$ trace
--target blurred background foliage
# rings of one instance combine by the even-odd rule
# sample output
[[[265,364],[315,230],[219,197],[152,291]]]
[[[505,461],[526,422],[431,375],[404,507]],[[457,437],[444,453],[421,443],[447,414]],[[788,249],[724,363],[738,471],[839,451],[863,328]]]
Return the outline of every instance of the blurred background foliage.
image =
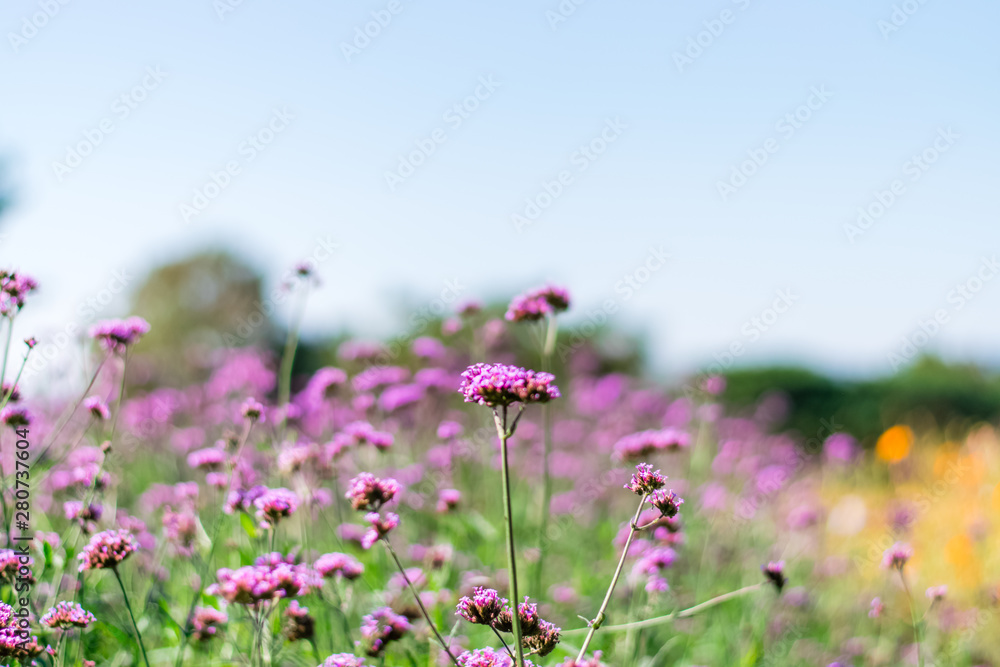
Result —
[[[806,439],[826,436],[830,427],[851,433],[870,449],[887,426],[904,422],[920,430],[930,429],[960,432],[981,421],[995,421],[1000,415],[1000,375],[973,365],[953,364],[925,355],[892,376],[858,380],[836,379],[806,368],[787,366],[737,368],[726,372],[727,387],[722,399],[734,410],[751,409],[767,394],[779,394],[786,399],[786,412],[773,423],[776,430],[796,430]],[[283,324],[292,308],[290,299],[275,303],[280,286],[265,295],[262,277],[254,267],[226,250],[209,250],[153,270],[135,293],[131,311],[148,319],[153,327],[143,343],[143,353],[157,370],[158,382],[178,386],[194,380],[214,350],[260,344],[270,348],[279,358],[286,334]],[[570,364],[587,373],[617,372],[636,377],[645,376],[647,343],[643,337],[613,328],[584,325],[560,329],[553,370],[559,376]],[[336,348],[351,335],[343,331],[322,338],[302,339],[295,359],[294,376],[304,377],[320,367],[337,364]],[[520,364],[538,366],[541,327],[521,327],[511,337],[507,345]],[[429,318],[422,326],[388,342],[401,350],[391,363],[409,362],[409,342],[420,336],[440,337],[444,318]],[[481,320],[502,319],[506,302],[482,305]],[[695,377],[680,384],[696,388],[701,378]]]

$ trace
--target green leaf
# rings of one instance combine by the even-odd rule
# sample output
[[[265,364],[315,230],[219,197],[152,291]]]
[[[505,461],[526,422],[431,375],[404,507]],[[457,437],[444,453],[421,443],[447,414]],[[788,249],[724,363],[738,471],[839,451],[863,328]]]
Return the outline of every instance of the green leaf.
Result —
[[[240,514],[240,523],[243,529],[251,539],[256,539],[257,535],[257,527],[250,515],[242,512]]]

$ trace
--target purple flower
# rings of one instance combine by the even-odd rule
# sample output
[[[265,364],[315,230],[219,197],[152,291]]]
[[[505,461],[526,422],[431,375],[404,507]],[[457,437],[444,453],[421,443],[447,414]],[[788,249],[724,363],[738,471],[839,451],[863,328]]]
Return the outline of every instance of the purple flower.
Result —
[[[124,353],[128,347],[135,344],[145,334],[151,329],[149,323],[141,317],[134,316],[123,320],[108,320],[97,323],[90,330],[90,336],[99,342],[107,351],[117,353]]]
[[[658,430],[648,430],[632,434],[622,438],[614,445],[614,458],[618,460],[636,459],[647,456],[658,451],[672,451],[688,447],[690,443],[690,434],[672,427]]]
[[[472,597],[464,596],[458,601],[456,614],[468,621],[475,624],[490,625],[507,607],[508,601],[500,597],[496,590],[482,587],[476,587]]]
[[[192,622],[192,638],[196,641],[201,642],[205,642],[211,639],[217,635],[220,629],[224,627],[228,622],[228,616],[223,612],[214,608],[208,607],[196,607]]]
[[[418,402],[424,398],[425,392],[424,387],[418,384],[402,384],[389,387],[382,393],[378,400],[378,404],[379,408],[386,412],[392,412],[401,408]]]
[[[89,410],[93,417],[99,420],[106,420],[109,418],[110,414],[109,408],[104,400],[97,396],[92,396],[85,399],[83,402],[84,407]]]
[[[236,570],[225,568],[218,570],[217,575],[218,582],[206,588],[207,594],[221,596],[230,603],[245,604],[252,604],[284,597],[294,597],[307,594],[311,589],[322,587],[322,581],[318,574],[307,566],[291,563],[279,554],[273,554],[267,557],[260,558],[254,565],[242,567]]]
[[[765,576],[777,589],[780,593],[787,581],[784,572],[785,565],[784,561],[773,561],[765,565],[761,568]]]
[[[218,447],[213,447],[194,451],[189,454],[187,458],[187,462],[190,467],[208,470],[218,470],[226,460],[226,452],[222,449]]]
[[[515,366],[479,363],[469,367],[462,375],[461,392],[467,402],[493,407],[499,405],[508,405],[515,402],[526,403],[543,403],[561,396],[558,387],[551,383],[556,379],[552,374],[528,370]]]
[[[481,649],[477,649],[472,651],[466,651],[457,658],[460,667],[513,667],[514,662],[506,652],[499,652],[489,647]],[[529,660],[525,660],[526,667],[534,667],[533,663]]]
[[[938,586],[933,586],[926,589],[925,594],[927,598],[933,602],[939,601],[944,599],[948,592],[948,585],[940,585]]]
[[[650,464],[643,463],[636,466],[636,472],[632,475],[630,483],[623,487],[640,496],[651,494],[655,491],[661,489],[666,483],[666,477],[658,470],[654,472]]]
[[[411,343],[411,349],[416,356],[427,359],[438,360],[443,358],[447,355],[447,350],[443,343],[437,339],[429,337],[418,337]]]
[[[363,617],[361,629],[362,645],[367,655],[374,657],[380,656],[384,651],[387,643],[402,638],[411,630],[411,626],[406,617],[397,614],[387,607],[382,607]]]
[[[80,603],[63,601],[58,603],[55,607],[51,608],[39,619],[39,623],[50,628],[66,628],[70,627],[85,628],[97,620],[94,615],[81,607]]]
[[[872,598],[870,605],[870,609],[867,615],[871,618],[879,618],[882,614],[884,609],[884,605],[879,597]]]
[[[365,667],[365,663],[364,659],[347,653],[340,653],[329,656],[319,667]]]
[[[23,307],[27,294],[37,288],[37,282],[31,277],[19,272],[14,271],[0,270],[0,316],[9,317],[17,314]]]
[[[539,633],[541,620],[537,612],[537,604],[529,603],[525,596],[525,602],[518,604],[518,615],[520,623],[522,637],[529,637]],[[508,602],[492,622],[492,627],[503,632],[513,632],[513,617],[512,610]]]
[[[263,420],[264,406],[253,398],[247,398],[241,407],[241,413],[244,418],[254,421]]]
[[[548,285],[543,287],[533,289],[515,297],[511,302],[505,315],[505,319],[512,322],[529,321],[539,320],[550,314],[554,315],[569,309],[570,299],[567,289]]]
[[[560,641],[560,637],[561,629],[553,624],[543,620],[539,625],[539,630],[537,634],[523,638],[523,646],[528,649],[530,653],[540,656],[545,656],[552,652]]]
[[[913,554],[912,548],[907,543],[897,542],[885,551],[881,565],[885,569],[895,568],[901,570]]]
[[[440,513],[446,513],[454,509],[459,503],[461,499],[461,492],[455,489],[440,489],[436,510]]]
[[[285,618],[286,622],[284,630],[287,640],[292,642],[302,640],[308,640],[313,638],[315,631],[315,624],[314,620],[308,613],[308,608],[300,606],[297,600],[293,600],[285,610]]]
[[[323,554],[314,562],[314,567],[320,575],[326,578],[337,576],[349,580],[359,578],[364,571],[364,566],[360,561],[349,555],[337,552]]]
[[[108,530],[92,536],[89,542],[77,557],[81,562],[79,568],[81,572],[90,569],[99,569],[114,568],[131,554],[140,548],[131,533],[126,530]]]
[[[823,442],[823,455],[826,460],[832,462],[847,463],[854,459],[858,449],[856,440],[848,434],[844,433],[833,433]]]
[[[25,406],[13,405],[7,404],[0,412],[0,422],[14,429],[30,426],[32,420],[31,415]]]
[[[262,527],[273,527],[282,519],[291,516],[297,509],[300,501],[298,496],[293,492],[285,488],[267,490],[252,502],[257,509],[256,516]]]
[[[400,519],[398,515],[391,512],[387,512],[384,517],[377,512],[371,512],[365,515],[365,520],[369,523],[370,527],[361,539],[361,546],[365,549],[370,549],[374,543],[389,533],[399,525]]]
[[[400,489],[399,483],[394,479],[390,478],[380,479],[369,473],[363,472],[351,480],[350,487],[345,495],[355,510],[377,510],[394,498]]]
[[[678,513],[680,507],[685,501],[672,490],[668,492],[662,488],[653,492],[649,500],[652,505],[660,511],[661,515],[670,518],[674,518]]]
[[[437,437],[443,440],[449,440],[460,436],[464,433],[464,428],[460,423],[453,421],[443,421],[438,425],[437,432]]]

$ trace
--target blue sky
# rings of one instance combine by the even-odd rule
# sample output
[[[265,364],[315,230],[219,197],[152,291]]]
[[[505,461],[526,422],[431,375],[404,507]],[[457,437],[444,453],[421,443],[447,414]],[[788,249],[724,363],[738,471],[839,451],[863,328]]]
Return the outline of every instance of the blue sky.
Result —
[[[134,286],[149,267],[213,244],[231,246],[276,280],[296,260],[332,243],[338,247],[318,269],[325,285],[306,318],[310,332],[348,327],[371,335],[388,334],[401,323],[400,294],[416,309],[456,281],[466,297],[501,298],[548,279],[568,286],[575,296],[574,318],[582,320],[613,304],[612,321],[647,335],[658,371],[675,374],[712,362],[754,363],[783,359],[848,374],[888,373],[907,346],[995,364],[1000,323],[1000,280],[994,281],[991,259],[1000,247],[996,186],[1000,52],[995,33],[1000,7],[985,0],[790,2],[750,0],[685,3],[542,2],[470,3],[403,0],[327,4],[292,0],[181,0],[160,4],[81,0],[7,0],[0,11],[1,150],[18,200],[0,228],[3,260],[37,276],[44,288],[25,313],[21,331],[47,336],[82,318],[81,307],[124,274]],[[102,317],[125,313],[121,295],[100,308]],[[859,207],[881,214],[864,229],[856,226]]]

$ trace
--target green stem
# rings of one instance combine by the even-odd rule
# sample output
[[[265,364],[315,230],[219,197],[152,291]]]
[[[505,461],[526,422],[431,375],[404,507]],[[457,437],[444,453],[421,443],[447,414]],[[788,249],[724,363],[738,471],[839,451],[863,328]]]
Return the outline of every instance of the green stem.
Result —
[[[911,620],[914,632],[919,667],[924,667],[924,661],[921,649],[921,639],[920,622],[917,617],[913,599],[909,586],[903,573],[902,567],[899,567],[898,569],[904,590],[907,597],[911,615]]]
[[[590,628],[581,648],[576,661],[583,662],[587,649],[594,635],[605,619],[605,613],[621,574],[631,544],[638,531],[636,526],[649,494],[644,494],[641,499],[630,525],[630,531],[611,582],[602,603],[596,616],[590,624]]]
[[[536,591],[541,589],[542,585],[547,542],[547,533],[550,516],[553,487],[550,466],[550,460],[552,449],[552,419],[551,406],[546,402],[542,407],[543,433],[543,493],[538,544],[538,558],[534,571],[533,584]],[[542,372],[551,372],[551,359],[557,337],[557,321],[555,317],[550,315],[547,319],[547,332],[542,351]]]
[[[604,627],[605,632],[625,631],[644,628],[669,623],[677,619],[689,617],[729,600],[760,589],[765,584],[759,583],[726,593],[694,606],[671,614],[635,622]],[[588,631],[588,627],[564,631],[561,634],[569,636]]]
[[[14,381],[11,385],[10,389],[4,394],[2,402],[0,405],[0,411],[5,407],[16,388],[25,367],[26,367],[26,363],[31,352],[32,348],[28,348],[28,351],[26,352]]]
[[[144,662],[147,667],[151,667],[148,659],[141,634],[137,625],[131,605],[124,584],[118,571],[117,567],[111,567],[123,595],[125,602],[141,651]]]
[[[507,405],[502,407],[502,417],[494,410],[494,418],[498,434],[501,441],[501,454],[502,484],[505,526],[506,530],[506,545],[510,591],[512,607],[512,620],[517,658],[516,667],[524,667],[525,661],[522,643],[522,632],[518,607],[520,600],[517,585],[516,556],[513,526],[507,441],[510,436],[507,426]]]
[[[424,618],[427,622],[433,633],[453,663],[458,667],[459,664],[456,657],[452,653],[448,644],[440,634],[424,605],[417,591],[409,579],[403,566],[397,555],[386,536],[382,536],[381,540],[394,561],[400,573],[412,594]]]
[[[304,313],[308,292],[308,284],[305,284],[299,300],[297,309],[289,330],[284,349],[280,367],[279,382],[278,407],[285,411],[280,424],[282,434],[287,420],[287,405],[290,399],[292,369],[299,338],[299,330]]]
[[[76,410],[87,396],[94,384],[100,372],[110,355],[109,353],[98,365],[86,387],[76,402],[66,411],[61,416],[56,426],[44,445],[41,454],[35,459],[39,461],[53,444]]]
[[[223,499],[223,507],[213,529],[209,553],[199,574],[199,587],[193,598],[184,622],[180,644],[174,666],[179,667],[183,665],[186,647],[191,634],[191,624],[198,602],[205,587],[205,580],[211,568],[211,563],[217,546],[220,530],[226,515],[224,509],[226,503],[232,490],[236,469],[253,426],[255,420],[248,420],[246,424],[238,446],[236,454],[230,467],[229,481]]]

